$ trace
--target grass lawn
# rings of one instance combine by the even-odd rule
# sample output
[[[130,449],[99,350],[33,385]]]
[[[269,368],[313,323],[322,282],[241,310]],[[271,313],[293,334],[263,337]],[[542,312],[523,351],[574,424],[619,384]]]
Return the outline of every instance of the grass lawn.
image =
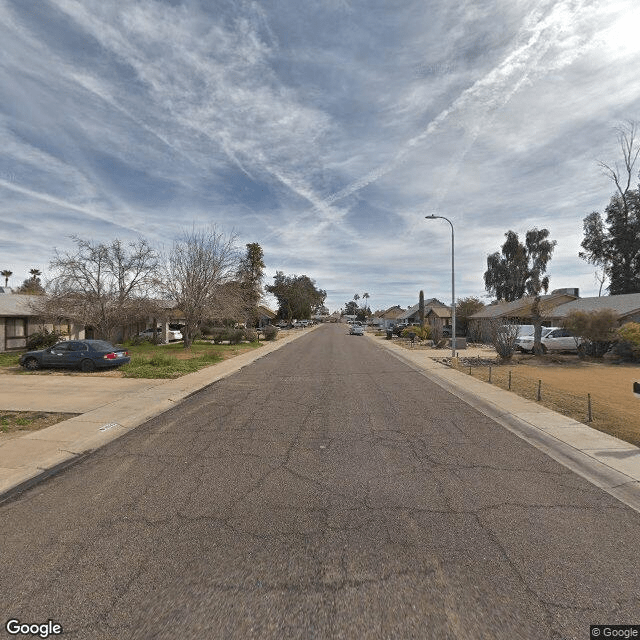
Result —
[[[131,357],[130,363],[115,370],[106,372],[101,370],[89,375],[109,375],[132,378],[176,378],[208,366],[262,346],[262,342],[244,343],[236,345],[218,344],[202,341],[195,341],[190,349],[186,350],[181,342],[164,345],[156,345],[146,342],[139,345],[125,347]],[[28,372],[20,367],[18,363],[21,352],[0,353],[0,369],[4,369],[8,373],[15,373],[27,375],[43,375],[55,373],[63,373],[67,375],[84,375],[76,369],[45,369],[34,372]]]
[[[237,345],[224,345],[201,341],[193,342],[191,349],[185,350],[182,343],[174,343],[167,345],[154,345],[150,343],[126,347],[131,357],[131,362],[119,369],[126,378],[176,378],[261,346],[261,342],[245,343]]]
[[[0,367],[11,366],[18,366],[18,364],[21,353],[9,352],[0,353]]]

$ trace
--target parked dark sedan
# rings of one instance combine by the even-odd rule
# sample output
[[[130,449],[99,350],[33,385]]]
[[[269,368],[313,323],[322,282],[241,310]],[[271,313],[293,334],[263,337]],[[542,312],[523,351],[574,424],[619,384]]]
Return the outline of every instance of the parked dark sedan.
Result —
[[[75,340],[61,342],[47,349],[27,352],[20,357],[19,363],[25,368],[32,371],[40,368],[55,367],[71,367],[78,368],[84,372],[91,372],[98,368],[116,367],[130,362],[130,358],[126,350],[114,347],[110,342],[99,340]]]

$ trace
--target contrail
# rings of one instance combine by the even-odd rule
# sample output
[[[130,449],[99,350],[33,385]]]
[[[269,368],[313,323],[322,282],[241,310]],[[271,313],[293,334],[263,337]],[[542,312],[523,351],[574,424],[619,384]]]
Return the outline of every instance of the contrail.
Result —
[[[126,225],[116,221],[113,213],[107,213],[80,205],[75,204],[48,194],[32,190],[18,185],[13,182],[0,179],[0,186],[17,193],[66,209],[76,211],[107,222],[138,233],[138,231]],[[120,216],[128,220],[132,218],[123,214]]]
[[[563,39],[570,40],[569,36],[563,36],[563,31],[569,31],[577,13],[585,12],[588,3],[583,1],[577,7],[575,2],[570,9],[567,3],[553,6],[547,17],[542,17],[544,1],[526,16],[518,40],[527,40],[511,52],[501,63],[467,89],[446,109],[439,113],[423,132],[408,141],[390,162],[375,169],[343,189],[329,196],[323,201],[327,204],[332,204],[347,197],[371,184],[394,170],[404,162],[412,150],[434,133],[454,114],[474,106],[479,113],[474,114],[471,127],[467,127],[464,144],[456,146],[459,150],[449,164],[453,169],[452,178],[438,189],[436,203],[442,202],[463,160],[486,125],[494,119],[499,109],[505,106],[533,74],[541,74],[540,61],[552,46]],[[566,66],[582,53],[585,47],[574,48],[572,54],[563,59],[561,66]],[[542,72],[558,66],[550,62]]]

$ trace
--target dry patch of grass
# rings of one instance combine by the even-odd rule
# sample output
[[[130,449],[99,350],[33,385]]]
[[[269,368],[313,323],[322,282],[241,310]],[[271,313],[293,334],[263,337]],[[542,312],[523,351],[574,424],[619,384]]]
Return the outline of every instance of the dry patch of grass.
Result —
[[[70,413],[56,413],[36,411],[0,411],[0,435],[6,433],[11,434],[16,433],[36,431],[74,417],[80,414]]]

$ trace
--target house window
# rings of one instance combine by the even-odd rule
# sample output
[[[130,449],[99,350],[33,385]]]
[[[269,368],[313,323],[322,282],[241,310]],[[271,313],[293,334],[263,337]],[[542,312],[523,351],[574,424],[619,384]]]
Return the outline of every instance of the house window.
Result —
[[[26,345],[26,330],[27,320],[24,318],[7,318],[5,321],[5,349],[8,350],[18,348],[24,348]]]
[[[26,319],[22,318],[6,318],[6,338],[22,338],[26,336]]]

